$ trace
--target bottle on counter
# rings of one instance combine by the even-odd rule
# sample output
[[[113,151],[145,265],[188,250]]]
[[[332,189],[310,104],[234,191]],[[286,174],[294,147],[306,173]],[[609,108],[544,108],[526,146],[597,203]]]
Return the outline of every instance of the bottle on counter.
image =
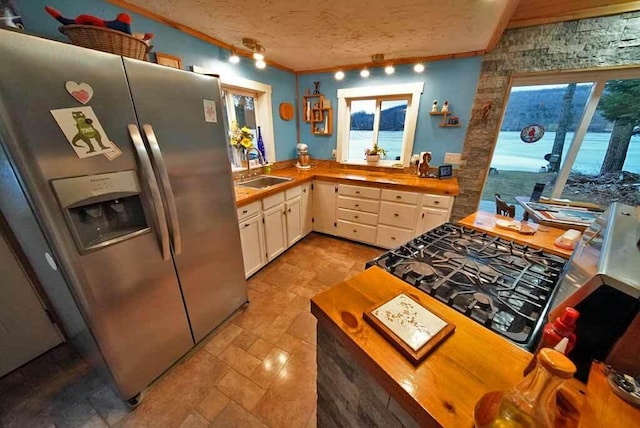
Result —
[[[492,391],[482,396],[475,406],[474,411],[474,422],[476,428],[489,428],[520,427],[526,428],[555,427],[556,419],[558,412],[556,404],[556,393],[561,383],[565,380],[572,377],[576,370],[575,365],[562,353],[549,348],[543,348],[537,355],[537,363],[533,371],[510,391]]]
[[[576,342],[575,327],[576,329],[576,322],[579,316],[579,312],[573,308],[567,306],[561,316],[554,321],[546,324],[543,330],[541,341],[537,350],[544,348],[553,348],[560,343],[563,338],[567,338],[568,340],[564,354],[568,354],[574,347]],[[527,366],[524,371],[525,376],[536,366],[536,353]]]
[[[261,132],[261,128],[259,125],[257,128],[258,139],[257,140],[257,147],[261,154],[264,162],[265,164],[267,163],[266,152]]]

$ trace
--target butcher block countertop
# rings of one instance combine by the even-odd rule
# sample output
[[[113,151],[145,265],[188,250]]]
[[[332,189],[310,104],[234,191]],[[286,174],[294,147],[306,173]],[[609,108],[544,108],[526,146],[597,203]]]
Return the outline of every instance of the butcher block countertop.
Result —
[[[523,370],[531,358],[531,354],[457,312],[375,266],[316,296],[311,299],[311,310],[315,317],[352,353],[354,357],[399,404],[422,426],[473,427],[473,409],[476,402],[484,393],[493,390],[506,390],[518,383],[523,378]],[[362,313],[396,296],[402,292],[409,294],[428,308],[456,326],[456,331],[440,345],[416,367],[371,327],[363,318]]]
[[[482,211],[478,211],[459,221],[457,224],[485,232],[491,235],[503,237],[521,244],[525,244],[535,248],[540,248],[549,253],[568,259],[574,250],[566,250],[554,245],[554,241],[566,231],[552,227],[529,222],[527,224],[536,231],[534,235],[527,235],[521,234],[516,231],[496,227],[496,220],[501,219],[509,221],[514,219],[493,213]],[[517,219],[515,223],[520,223]]]
[[[260,190],[243,187],[237,182],[235,183],[236,205],[239,207],[314,179],[318,179],[331,182],[388,188],[398,190],[419,192],[443,195],[457,196],[459,192],[457,177],[441,180],[434,178],[420,178],[414,175],[398,173],[388,173],[377,171],[315,168],[303,170],[293,167],[272,172],[267,175],[292,178],[291,181]]]
[[[349,351],[352,356],[420,426],[473,427],[473,410],[476,402],[485,392],[510,389],[523,379],[523,369],[532,358],[531,354],[491,331],[376,266],[373,266],[311,299],[311,312],[318,319],[319,327],[326,329]],[[430,310],[456,326],[455,332],[434,349],[419,365],[415,366],[410,362],[363,319],[363,313],[403,292],[413,297]],[[577,427],[584,398],[585,385],[572,378],[563,384],[562,391],[563,405],[559,406],[563,422],[556,421],[558,427]]]

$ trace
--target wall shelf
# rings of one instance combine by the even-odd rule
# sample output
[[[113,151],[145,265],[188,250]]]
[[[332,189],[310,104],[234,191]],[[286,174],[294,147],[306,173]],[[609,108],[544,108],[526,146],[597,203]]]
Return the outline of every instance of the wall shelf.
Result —
[[[313,135],[326,136],[332,135],[333,123],[333,109],[329,106],[325,107],[325,97],[321,94],[317,94],[313,95],[304,95],[303,98],[302,113],[304,122],[311,124],[311,131]]]
[[[456,117],[450,112],[443,112],[439,111],[441,112],[430,112],[429,114],[432,116],[443,116],[442,120],[439,125],[439,126],[444,128],[453,127],[461,127],[461,125],[459,122],[450,124],[447,119],[447,116],[451,115],[452,117]]]

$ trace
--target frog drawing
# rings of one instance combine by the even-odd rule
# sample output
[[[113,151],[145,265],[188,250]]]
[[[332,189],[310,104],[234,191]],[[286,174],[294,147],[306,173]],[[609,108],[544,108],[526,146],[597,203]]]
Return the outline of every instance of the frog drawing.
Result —
[[[89,150],[86,153],[93,153],[96,151],[91,141],[92,138],[95,139],[99,146],[103,150],[109,150],[111,147],[105,147],[102,142],[101,136],[98,130],[92,125],[93,121],[85,116],[83,112],[72,112],[73,118],[75,120],[78,133],[72,138],[72,144],[77,147],[82,147],[82,145],[77,143],[80,140],[86,144]]]

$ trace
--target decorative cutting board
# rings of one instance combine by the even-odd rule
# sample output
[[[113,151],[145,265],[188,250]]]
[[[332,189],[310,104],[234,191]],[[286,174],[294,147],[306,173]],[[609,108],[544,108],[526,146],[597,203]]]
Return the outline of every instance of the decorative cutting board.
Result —
[[[279,104],[279,109],[280,119],[288,121],[294,118],[294,109],[292,104],[287,102],[284,102]]]
[[[455,326],[432,312],[415,299],[406,294],[402,293],[363,314],[364,318],[386,339],[414,364],[418,364],[438,345],[455,330]]]

